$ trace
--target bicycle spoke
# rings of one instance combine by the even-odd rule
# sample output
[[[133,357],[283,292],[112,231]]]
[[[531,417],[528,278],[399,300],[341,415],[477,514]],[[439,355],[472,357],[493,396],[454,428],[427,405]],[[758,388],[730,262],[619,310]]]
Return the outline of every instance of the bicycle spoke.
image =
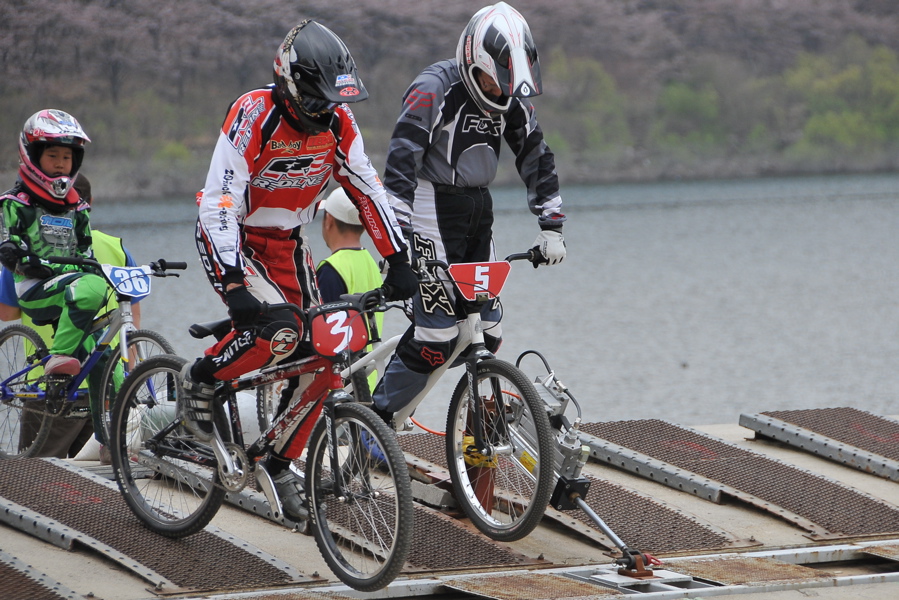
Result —
[[[539,522],[552,492],[553,480],[553,450],[548,421],[541,400],[525,376],[513,366],[499,360],[486,360],[478,364],[475,396],[471,394],[466,375],[458,384],[452,398],[447,425],[447,459],[453,485],[461,505],[474,524],[488,536],[501,541],[512,541],[530,533]],[[479,434],[487,443],[487,448],[472,449],[473,441],[477,436],[474,428],[478,422],[483,429]]]

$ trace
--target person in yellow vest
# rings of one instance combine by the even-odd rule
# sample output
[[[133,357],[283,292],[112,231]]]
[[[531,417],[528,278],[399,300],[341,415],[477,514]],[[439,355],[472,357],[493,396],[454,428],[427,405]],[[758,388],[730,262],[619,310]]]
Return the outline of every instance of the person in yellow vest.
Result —
[[[339,300],[342,294],[367,292],[381,286],[383,282],[379,268],[369,251],[362,246],[361,237],[365,230],[359,218],[359,212],[341,187],[332,191],[323,204],[322,236],[332,254],[321,262],[317,269],[317,278],[323,302]],[[379,331],[383,330],[383,313],[377,313],[375,319]],[[368,378],[372,390],[377,380],[377,373],[373,372]]]
[[[95,432],[91,418],[67,418],[54,420],[49,438],[40,452],[40,456],[56,457],[61,458],[74,457]],[[0,321],[9,321],[21,319],[21,323],[35,329],[50,348],[54,332],[52,325],[35,325],[31,319],[21,311],[18,305],[12,273],[4,267],[0,273]],[[122,239],[92,229],[92,246],[95,259],[102,264],[109,264],[119,266],[136,266],[135,262],[123,244]],[[93,198],[89,181],[85,175],[79,174],[74,185],[81,198],[91,204]],[[25,413],[22,422],[22,435],[28,436],[29,427],[34,434],[39,423],[35,423],[29,418],[31,413]],[[136,302],[131,304],[135,327],[139,329],[140,315],[140,305]],[[117,304],[113,295],[106,308],[113,309]],[[84,409],[88,406],[79,402],[76,408]],[[88,387],[87,379],[81,386]]]

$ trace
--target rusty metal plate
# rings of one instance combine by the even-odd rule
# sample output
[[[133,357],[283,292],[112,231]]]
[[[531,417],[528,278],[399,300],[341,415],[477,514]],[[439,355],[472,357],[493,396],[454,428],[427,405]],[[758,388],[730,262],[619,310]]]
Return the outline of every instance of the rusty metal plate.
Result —
[[[790,423],[840,442],[899,462],[899,423],[858,409],[847,407],[818,409],[762,412],[762,414]]]
[[[724,585],[765,585],[775,582],[808,581],[831,578],[835,576],[828,572],[766,558],[754,557],[714,557],[716,558],[680,560],[673,562],[666,562],[665,568],[694,578],[718,583]]]
[[[131,558],[138,563],[153,570],[183,589],[204,590],[231,590],[281,586],[312,581],[314,579],[297,579],[248,550],[209,531],[203,531],[183,539],[171,539],[156,534],[144,527],[128,508],[118,491],[81,476],[71,469],[56,465],[46,459],[18,459],[0,461],[0,497],[26,507],[75,531],[81,532]]]
[[[877,545],[875,546],[866,546],[860,549],[860,552],[886,559],[899,562],[899,545]]]
[[[444,437],[426,433],[408,433],[398,435],[397,438],[403,451],[408,454],[407,459],[415,460],[420,459],[432,464],[442,469],[447,469],[445,439]]]
[[[540,559],[532,559],[492,540],[475,530],[446,515],[424,507],[416,506],[413,540],[404,573],[482,569],[513,568],[521,568],[527,566],[547,566],[553,563]]]
[[[624,595],[620,592],[594,584],[576,580],[560,575],[548,573],[511,573],[507,574],[474,576],[441,579],[441,583],[447,587],[459,591],[497,600],[603,600],[609,598],[617,599]]]
[[[0,590],[2,590],[3,597],[18,600],[76,600],[85,598],[85,596],[68,589],[44,574],[38,572],[30,566],[23,563],[14,557],[0,551]]]
[[[588,476],[591,486],[586,499],[588,506],[621,538],[627,541],[628,546],[641,549],[642,551],[660,555],[692,551],[733,548],[759,545],[761,542],[749,542],[701,522],[696,517],[669,507],[643,495],[607,481]],[[592,519],[580,509],[568,512],[584,524],[593,525]]]
[[[239,596],[240,600],[358,600],[358,597],[345,595],[334,592],[317,592],[312,589],[308,590],[298,590],[294,589],[289,591],[277,592],[241,593]]]
[[[847,486],[813,473],[738,447],[713,437],[660,420],[627,421],[581,424],[583,432],[694,474],[727,485],[735,496],[809,529],[815,536],[844,537],[892,534],[899,532],[899,508]]]
[[[648,497],[613,483],[588,476],[591,481],[591,487],[586,499],[587,504],[621,538],[627,540],[629,545],[652,553],[661,554],[731,548],[759,544],[740,540],[734,536],[699,522],[696,518],[666,506]],[[421,467],[424,461],[440,468],[445,468],[445,438],[425,433],[421,434],[405,434],[398,436],[402,448],[412,464]],[[583,511],[575,510],[562,513],[597,531],[594,521]],[[570,520],[555,518],[561,525],[570,526]],[[557,511],[549,511],[548,516],[557,518]],[[579,534],[581,528],[574,528]]]

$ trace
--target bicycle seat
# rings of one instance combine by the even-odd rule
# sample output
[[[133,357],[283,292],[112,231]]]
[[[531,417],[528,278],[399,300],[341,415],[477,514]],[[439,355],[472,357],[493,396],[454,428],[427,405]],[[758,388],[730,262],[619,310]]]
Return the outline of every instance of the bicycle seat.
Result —
[[[222,339],[232,330],[232,326],[230,318],[190,325],[189,332],[191,336],[197,339],[201,339],[212,335],[218,340]]]

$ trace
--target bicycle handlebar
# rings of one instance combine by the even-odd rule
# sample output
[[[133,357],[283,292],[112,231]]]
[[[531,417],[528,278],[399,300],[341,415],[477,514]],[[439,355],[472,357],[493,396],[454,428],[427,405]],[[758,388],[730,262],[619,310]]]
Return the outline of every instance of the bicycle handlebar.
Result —
[[[182,261],[168,261],[164,259],[158,259],[157,261],[148,263],[152,275],[159,277],[174,276],[178,278],[179,274],[165,272],[168,270],[187,270],[187,263]],[[102,268],[102,263],[90,258],[77,256],[51,256],[46,259],[48,262],[58,264],[69,264],[81,266],[92,266],[98,268]]]
[[[504,260],[510,262],[520,260],[526,260],[532,263],[535,267],[541,264],[545,264],[546,260],[536,248],[531,248],[525,252],[509,254]],[[436,259],[420,259],[419,263],[425,267],[439,267],[443,269],[448,269],[449,265],[444,261]],[[421,271],[421,267],[417,270]]]
[[[323,307],[333,304],[355,309],[363,313],[384,312],[392,308],[387,302],[383,288],[377,288],[368,292],[353,294],[342,294],[339,301],[328,302],[318,306]],[[290,310],[305,322],[308,311],[293,303],[278,303],[270,304],[263,301],[261,313],[266,314],[278,310]]]

